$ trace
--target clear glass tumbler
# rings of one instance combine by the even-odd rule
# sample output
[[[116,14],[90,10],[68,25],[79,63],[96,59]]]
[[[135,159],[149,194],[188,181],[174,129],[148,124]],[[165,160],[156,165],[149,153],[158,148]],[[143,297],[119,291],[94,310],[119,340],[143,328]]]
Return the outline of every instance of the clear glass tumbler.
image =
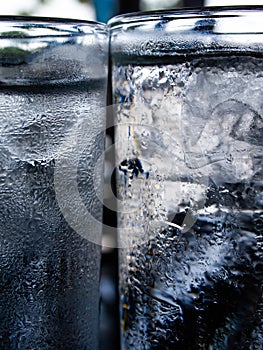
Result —
[[[99,278],[102,204],[100,200],[103,184],[102,158],[104,139],[108,46],[107,28],[102,24],[59,19],[16,17],[0,17],[0,316],[0,348],[13,350],[24,349],[53,350],[78,349],[94,350],[98,348]]]
[[[263,107],[262,101],[263,81],[263,7],[238,8],[234,7],[130,14],[114,18],[110,22],[113,97],[116,121],[116,148],[119,246],[120,250],[120,285],[122,332],[122,349],[190,350],[219,349],[261,349],[263,340],[263,302],[262,293],[263,271],[263,197],[262,193]]]

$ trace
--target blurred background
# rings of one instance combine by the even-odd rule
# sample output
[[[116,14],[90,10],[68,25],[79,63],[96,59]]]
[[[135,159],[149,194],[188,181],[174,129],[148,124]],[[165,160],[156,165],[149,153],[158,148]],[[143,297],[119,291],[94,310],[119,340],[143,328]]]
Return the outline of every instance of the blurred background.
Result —
[[[97,20],[103,22],[107,22],[108,19],[115,15],[128,12],[167,9],[182,7],[216,6],[239,5],[263,5],[263,0],[62,0],[32,0],[23,1],[19,0],[9,0],[7,1],[1,1],[0,10],[0,15],[29,15],[54,17],[73,18],[87,20]]]
[[[244,0],[62,0],[29,0],[25,1],[17,0],[9,0],[7,1],[2,1],[0,7],[0,15],[28,15],[50,17],[72,18],[86,20],[96,20],[102,22],[106,22],[112,17],[119,14],[140,11],[167,9],[186,7],[219,6],[236,5],[263,5],[263,0],[252,0],[248,1]],[[119,333],[118,286],[117,288],[118,270],[117,265],[118,254],[117,249],[109,248],[104,245],[103,249],[100,290],[101,296],[100,350],[120,350]],[[105,199],[104,220],[105,224],[115,227],[116,223],[116,217],[114,213],[107,208],[109,203],[112,199],[112,187],[114,189],[114,182],[113,169],[114,155],[110,154],[106,156],[105,169]],[[106,142],[106,148],[110,146],[114,141],[114,137],[112,128],[108,128]],[[104,242],[111,241],[111,245],[114,245],[115,237],[110,237],[106,231],[104,234]],[[111,97],[109,93],[108,100],[108,104],[111,104]],[[111,123],[112,116],[108,115],[108,122]]]

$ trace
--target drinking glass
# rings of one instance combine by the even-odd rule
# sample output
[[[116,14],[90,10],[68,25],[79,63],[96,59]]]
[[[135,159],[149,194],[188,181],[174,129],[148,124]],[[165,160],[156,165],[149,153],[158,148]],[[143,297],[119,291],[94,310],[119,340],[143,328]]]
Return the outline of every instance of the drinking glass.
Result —
[[[101,251],[100,247],[102,206],[100,199],[103,183],[102,158],[104,138],[107,68],[107,54],[108,38],[106,26],[93,22],[58,19],[1,16],[0,21],[0,316],[0,348],[13,350],[86,349],[93,350],[98,348],[99,278]]]
[[[116,169],[117,175],[119,255],[122,349],[181,349],[261,349],[263,338],[262,318],[263,314],[262,284],[263,280],[263,223],[262,168],[263,106],[262,102],[263,80],[263,25],[261,20],[263,7],[210,8],[139,13],[116,17],[109,21],[112,69],[112,86],[116,125]]]

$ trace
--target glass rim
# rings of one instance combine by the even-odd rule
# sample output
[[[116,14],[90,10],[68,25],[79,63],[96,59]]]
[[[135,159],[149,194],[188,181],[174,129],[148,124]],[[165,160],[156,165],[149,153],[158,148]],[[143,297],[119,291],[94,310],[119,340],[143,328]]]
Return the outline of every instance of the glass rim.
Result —
[[[120,27],[124,25],[132,25],[142,23],[152,22],[160,20],[172,21],[178,19],[188,19],[211,18],[234,17],[239,16],[242,14],[248,14],[263,11],[263,5],[240,5],[236,6],[223,6],[201,7],[186,8],[170,9],[136,12],[128,13],[121,15],[115,16],[110,19],[107,24],[111,30]]]
[[[103,31],[107,32],[107,25],[103,23],[95,21],[69,18],[50,17],[32,16],[24,16],[0,15],[0,39],[7,39],[11,40],[16,39],[26,39],[50,37],[62,37],[83,36],[91,34],[96,33],[96,31]],[[12,36],[12,30],[27,30],[26,36]],[[8,31],[6,31],[6,27],[10,27]],[[49,30],[48,33],[43,30]],[[41,29],[44,31],[41,34]],[[36,30],[33,33],[32,30]]]

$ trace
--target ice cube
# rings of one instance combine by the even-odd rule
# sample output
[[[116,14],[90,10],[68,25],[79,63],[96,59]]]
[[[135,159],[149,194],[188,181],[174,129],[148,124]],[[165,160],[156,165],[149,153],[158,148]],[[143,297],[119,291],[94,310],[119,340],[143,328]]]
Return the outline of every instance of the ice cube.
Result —
[[[232,130],[230,134],[234,139],[242,141],[259,146],[262,146],[263,132],[263,118],[255,111],[249,106],[245,104],[241,107],[244,109],[240,111],[238,120],[233,124]]]
[[[213,110],[210,118],[207,122],[198,139],[195,145],[188,145],[187,157],[187,161],[190,168],[204,168],[200,171],[208,176],[212,176],[216,175],[218,179],[223,178],[228,181],[249,179],[253,176],[255,171],[254,166],[255,155],[259,154],[261,144],[262,124],[263,126],[262,117],[248,105],[235,99],[231,99],[218,104]]]

